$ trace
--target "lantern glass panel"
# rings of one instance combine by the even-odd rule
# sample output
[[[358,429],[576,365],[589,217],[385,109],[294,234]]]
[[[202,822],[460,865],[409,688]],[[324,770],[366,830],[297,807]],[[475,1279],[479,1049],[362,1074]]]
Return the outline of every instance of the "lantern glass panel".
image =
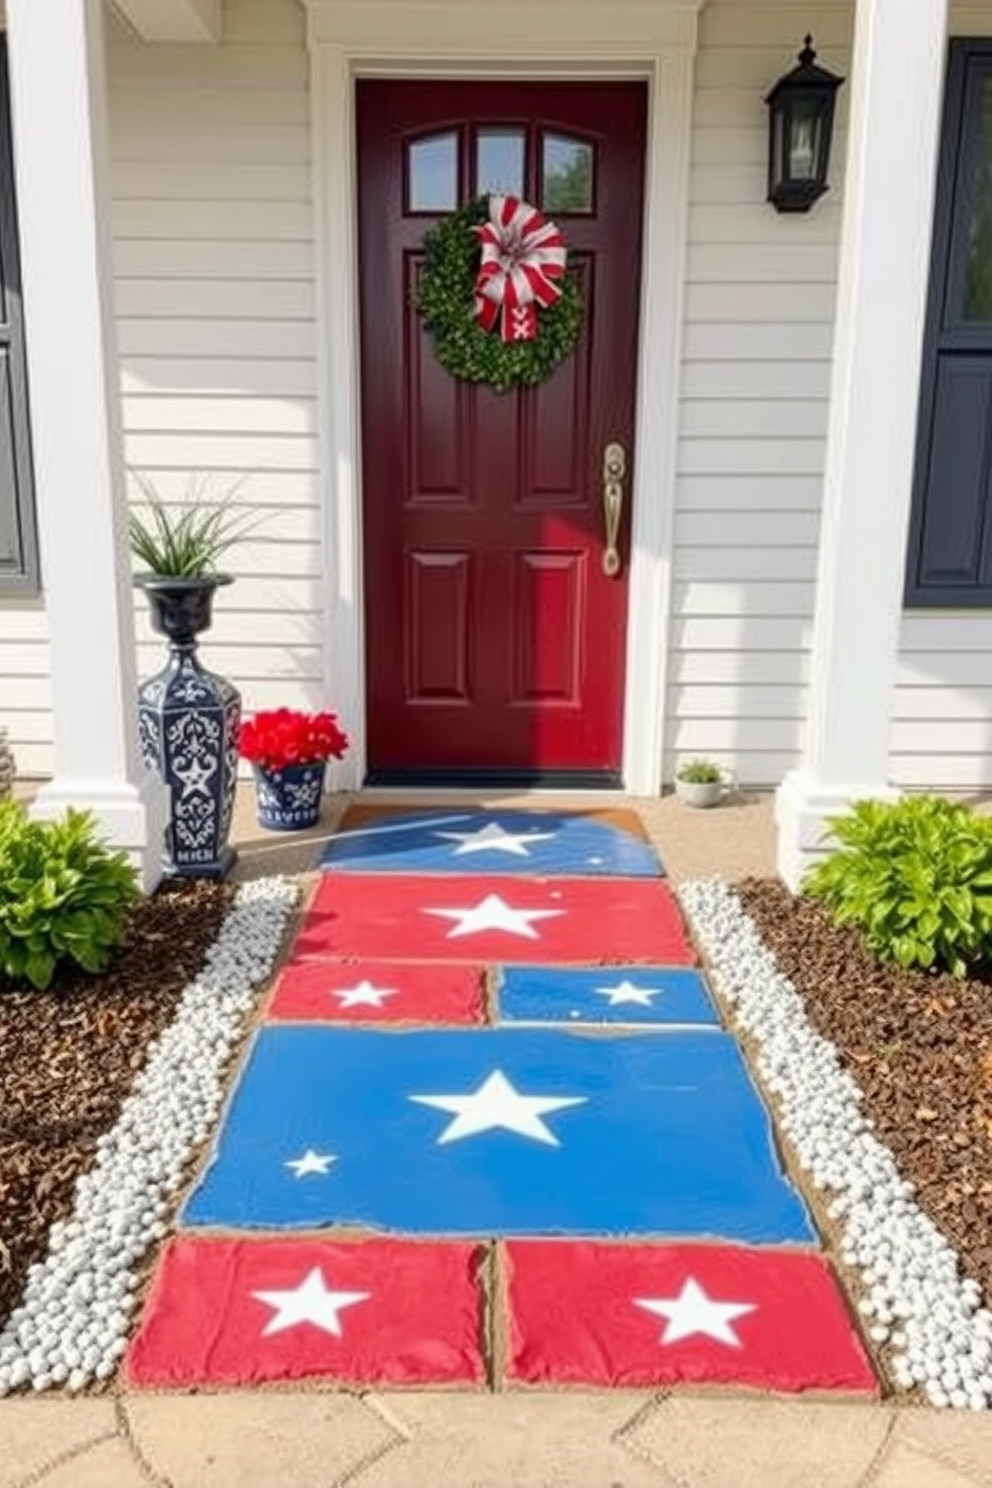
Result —
[[[797,96],[791,101],[789,112],[787,177],[793,181],[815,181],[820,177],[822,166],[823,101],[812,97]]]

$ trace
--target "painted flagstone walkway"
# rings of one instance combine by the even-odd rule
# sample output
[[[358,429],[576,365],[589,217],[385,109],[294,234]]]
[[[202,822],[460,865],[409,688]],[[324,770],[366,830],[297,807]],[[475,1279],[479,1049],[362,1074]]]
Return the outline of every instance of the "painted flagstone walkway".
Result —
[[[878,1385],[803,1198],[781,1167],[770,1117],[735,1038],[723,1027],[662,868],[632,815],[440,811],[348,818],[327,847],[320,884],[245,1059],[210,1157],[180,1212],[179,1232],[165,1247],[125,1369],[135,1386],[222,1386],[300,1380],[387,1385],[655,1387],[683,1381],[874,1395]]]

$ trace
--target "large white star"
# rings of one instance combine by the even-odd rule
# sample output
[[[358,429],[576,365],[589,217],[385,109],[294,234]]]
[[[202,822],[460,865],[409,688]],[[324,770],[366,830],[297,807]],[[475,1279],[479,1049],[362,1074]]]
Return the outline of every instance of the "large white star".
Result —
[[[612,986],[598,987],[594,989],[597,994],[608,998],[610,1007],[626,1004],[634,1004],[650,1008],[653,1006],[651,999],[662,992],[662,988],[639,988],[629,980],[626,979]]]
[[[283,1165],[292,1170],[296,1178],[301,1178],[309,1174],[326,1175],[331,1164],[337,1160],[334,1155],[317,1153],[312,1149],[308,1149],[302,1157],[288,1161]]]
[[[540,938],[531,922],[565,915],[565,910],[528,910],[511,908],[500,896],[491,894],[476,905],[463,909],[447,908],[425,909],[423,913],[458,922],[448,933],[446,939],[468,936],[491,930],[496,930],[533,940]]]
[[[363,980],[350,989],[341,989],[332,991],[331,995],[340,1000],[342,1010],[362,1006],[381,1008],[385,999],[398,995],[398,989],[377,987],[368,980]]]
[[[468,1094],[412,1095],[409,1100],[455,1115],[437,1140],[440,1145],[495,1129],[513,1132],[548,1145],[560,1146],[559,1140],[540,1118],[545,1114],[587,1102],[585,1097],[569,1098],[524,1095],[517,1091],[500,1070],[496,1070],[475,1091]]]
[[[321,1269],[317,1267],[311,1270],[304,1280],[294,1289],[251,1292],[251,1296],[273,1309],[274,1313],[262,1331],[264,1337],[307,1323],[337,1337],[342,1337],[341,1323],[338,1315],[340,1311],[368,1299],[370,1293],[362,1292],[332,1291],[327,1288]]]
[[[500,851],[511,855],[527,857],[529,853],[527,844],[551,839],[557,834],[553,832],[536,832],[516,833],[508,832],[499,822],[491,822],[473,832],[436,832],[436,836],[459,844],[454,850],[453,855],[457,856],[485,851]]]
[[[733,1320],[756,1310],[756,1304],[733,1302],[719,1302],[710,1298],[692,1277],[685,1282],[679,1297],[665,1299],[655,1298],[634,1299],[636,1305],[667,1320],[660,1342],[667,1345],[695,1335],[705,1335],[733,1347],[740,1348],[741,1343],[732,1325]]]

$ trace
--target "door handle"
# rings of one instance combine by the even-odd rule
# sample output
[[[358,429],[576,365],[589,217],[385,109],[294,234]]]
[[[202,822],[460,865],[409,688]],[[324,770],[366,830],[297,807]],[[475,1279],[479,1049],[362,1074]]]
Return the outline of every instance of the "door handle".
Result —
[[[621,568],[621,560],[618,547],[618,539],[623,507],[623,479],[626,472],[626,451],[620,442],[610,442],[604,447],[603,462],[603,505],[605,544],[602,559],[603,572],[608,577],[617,577]]]

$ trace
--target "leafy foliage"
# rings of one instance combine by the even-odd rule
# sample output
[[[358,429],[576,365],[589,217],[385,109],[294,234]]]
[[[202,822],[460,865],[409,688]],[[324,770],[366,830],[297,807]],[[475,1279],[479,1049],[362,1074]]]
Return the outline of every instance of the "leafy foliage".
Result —
[[[414,296],[415,307],[432,334],[436,359],[451,375],[462,380],[487,384],[499,392],[543,382],[574,349],[581,327],[584,307],[576,275],[568,272],[561,281],[561,295],[551,306],[539,311],[537,336],[534,340],[504,343],[498,333],[484,331],[475,317],[474,288],[480,260],[480,244],[473,229],[488,219],[488,200],[484,196],[450,214],[424,236],[424,264]]]
[[[827,826],[842,846],[810,870],[803,883],[803,891],[824,901],[837,925],[858,926],[874,953],[905,968],[946,969],[961,978],[972,964],[992,954],[992,821],[941,797],[921,796],[890,803],[862,801],[847,814],[830,820]]]
[[[163,501],[150,480],[135,470],[134,476],[146,500],[150,514],[147,520],[133,510],[129,517],[129,540],[132,551],[151,573],[170,578],[199,578],[214,572],[219,558],[242,538],[254,523],[233,511],[231,505],[240,487],[240,481],[219,500],[207,500],[207,483],[203,477],[192,476],[185,495],[176,512]]]
[[[717,764],[705,759],[694,759],[686,762],[679,766],[676,773],[679,780],[691,784],[711,784],[720,783],[723,778],[723,772]]]
[[[48,987],[60,963],[70,962],[95,975],[106,968],[114,950],[125,941],[129,909],[138,897],[137,874],[123,854],[112,852],[98,840],[91,816],[70,809],[63,818],[48,822],[31,822],[14,801],[0,801],[0,978],[16,984],[27,982],[39,990]]]

